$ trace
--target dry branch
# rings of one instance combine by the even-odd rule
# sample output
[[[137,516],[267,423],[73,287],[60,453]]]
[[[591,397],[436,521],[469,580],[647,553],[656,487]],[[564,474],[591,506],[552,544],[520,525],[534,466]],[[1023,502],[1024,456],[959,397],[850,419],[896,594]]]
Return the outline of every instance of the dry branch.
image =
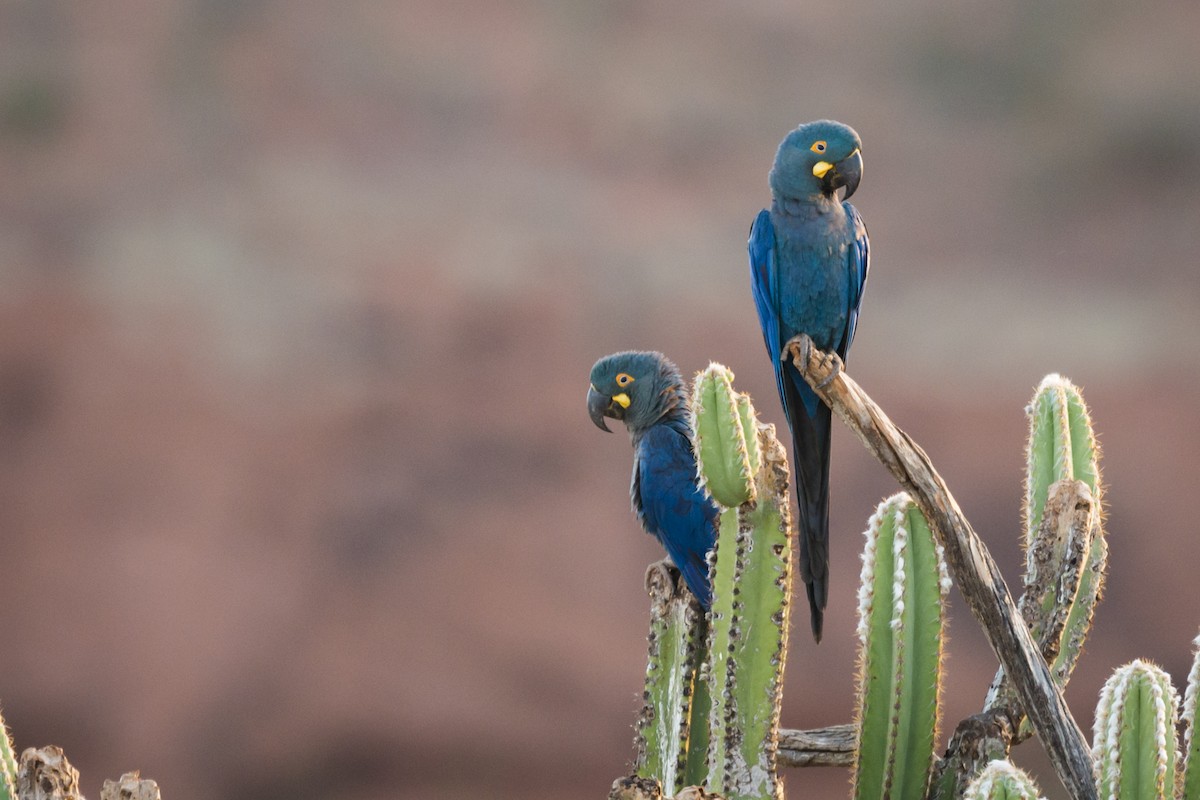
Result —
[[[847,724],[812,730],[798,730],[780,729],[779,734],[779,741],[777,753],[777,763],[779,767],[835,766],[850,766],[853,762],[856,741],[857,725]]]

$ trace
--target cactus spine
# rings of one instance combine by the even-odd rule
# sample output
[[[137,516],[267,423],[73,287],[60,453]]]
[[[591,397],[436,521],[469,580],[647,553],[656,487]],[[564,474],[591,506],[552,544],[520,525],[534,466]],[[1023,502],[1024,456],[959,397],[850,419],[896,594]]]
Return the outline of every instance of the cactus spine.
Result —
[[[715,363],[697,377],[693,406],[702,482],[723,509],[717,542],[709,561],[714,594],[709,626],[707,673],[711,706],[709,715],[708,786],[731,799],[782,797],[782,785],[777,776],[775,766],[783,671],[786,658],[791,571],[791,534],[786,456],[771,426],[758,424],[749,398],[732,391],[732,373]]]
[[[1036,784],[1026,773],[1006,760],[994,760],[988,764],[980,774],[969,784],[964,793],[963,800],[1043,800]]]
[[[929,778],[939,720],[942,651],[944,640],[944,600],[950,584],[941,552],[922,514],[906,493],[900,493],[882,502],[868,523],[859,596],[860,671],[858,680],[859,736],[853,775],[855,800],[892,797],[924,797]]]
[[[1182,797],[1186,800],[1200,800],[1200,737],[1195,734],[1198,696],[1200,692],[1200,635],[1193,642],[1195,648],[1193,664],[1189,673],[1183,707],[1183,718],[1185,725],[1184,742],[1185,762],[1182,777]]]
[[[695,706],[707,702],[707,692],[697,698],[697,670],[702,659],[705,630],[704,615],[696,600],[683,586],[677,571],[663,562],[657,562],[647,571],[647,589],[652,601],[650,631],[648,637],[649,653],[643,703],[636,725],[636,773],[638,777],[657,779],[668,794],[673,795],[686,784],[690,764],[697,760],[703,768],[703,747],[698,758],[692,753],[692,740],[697,733],[693,721],[694,708],[700,718],[700,734],[706,743],[706,709]]]
[[[1146,800],[1175,797],[1177,741],[1176,729],[1178,697],[1168,675],[1155,665],[1138,659],[1116,670],[1103,687],[1096,713],[1093,748],[1098,793],[1105,800]]]

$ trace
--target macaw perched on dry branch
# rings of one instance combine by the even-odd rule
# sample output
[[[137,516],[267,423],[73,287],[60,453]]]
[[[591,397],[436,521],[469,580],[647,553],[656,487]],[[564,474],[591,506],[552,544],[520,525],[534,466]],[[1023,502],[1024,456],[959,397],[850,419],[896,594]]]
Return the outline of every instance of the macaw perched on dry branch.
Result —
[[[844,360],[853,340],[870,261],[867,231],[856,209],[838,196],[838,189],[845,187],[845,199],[854,193],[862,176],[861,139],[853,129],[835,121],[821,120],[803,125],[788,134],[779,146],[769,180],[772,193],[772,207],[761,211],[753,224],[748,245],[753,294],[768,353],[774,368],[777,386],[792,435],[800,529],[801,575],[806,584],[814,639],[820,641],[828,593],[828,522],[831,413],[782,351],[788,340],[801,333],[809,334],[818,349],[835,352]]]
[[[682,575],[686,584],[707,611],[711,604],[711,588],[708,575],[707,554],[715,542],[719,511],[699,482],[692,430],[688,412],[687,391],[677,367],[660,353],[628,351],[607,356],[596,362],[591,371],[587,403],[592,421],[603,430],[609,431],[604,417],[625,421],[634,450],[631,496],[633,508],[646,531],[656,536]]]

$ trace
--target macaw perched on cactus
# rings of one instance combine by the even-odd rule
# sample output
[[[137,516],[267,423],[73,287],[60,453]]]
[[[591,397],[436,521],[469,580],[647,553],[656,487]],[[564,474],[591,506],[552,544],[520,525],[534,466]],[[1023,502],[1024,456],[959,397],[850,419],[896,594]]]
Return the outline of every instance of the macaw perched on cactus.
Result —
[[[625,351],[601,358],[591,369],[587,406],[593,423],[608,432],[604,417],[625,421],[635,451],[630,493],[633,508],[646,531],[656,537],[681,573],[687,586],[707,611],[711,605],[711,588],[708,574],[707,555],[715,543],[719,510],[699,483],[692,428],[688,413],[687,390],[677,367],[660,352]]]
[[[844,360],[853,340],[869,264],[868,235],[862,219],[852,205],[838,198],[837,189],[845,187],[845,199],[855,192],[862,175],[861,140],[853,129],[836,121],[822,120],[798,126],[781,141],[769,178],[773,206],[760,212],[753,224],[748,245],[753,294],[768,353],[772,362],[784,411],[792,434],[800,528],[801,575],[806,584],[814,639],[820,641],[828,591],[828,522],[831,413],[782,352],[788,340],[801,333],[809,334],[817,348],[834,351]]]

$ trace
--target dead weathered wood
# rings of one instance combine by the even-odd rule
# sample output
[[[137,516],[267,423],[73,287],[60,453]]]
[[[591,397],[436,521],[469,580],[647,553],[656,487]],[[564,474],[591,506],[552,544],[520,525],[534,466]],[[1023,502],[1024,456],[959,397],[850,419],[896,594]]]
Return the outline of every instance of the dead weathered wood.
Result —
[[[844,371],[839,357],[819,351],[805,335],[788,342],[787,353],[811,386],[916,500],[943,549],[953,578],[976,620],[980,623],[992,649],[1014,683],[1015,691],[1065,788],[1074,800],[1095,800],[1097,793],[1092,781],[1092,763],[1083,735],[1052,679],[1047,666],[1018,611],[998,568],[922,449],[888,417]]]
[[[40,748],[28,748],[21,754],[16,781],[17,794],[20,800],[84,800],[79,788],[79,773],[68,761],[62,749],[54,744]]]
[[[1024,719],[1015,702],[1010,705],[998,706],[982,713],[966,718],[959,723],[950,739],[945,757],[937,760],[934,766],[927,797],[942,800],[961,797],[970,780],[981,772],[993,760],[1007,758],[1019,723],[1013,719]]]
[[[101,800],[161,800],[160,790],[155,781],[141,778],[138,771],[123,774],[118,780],[105,780],[101,790]]]
[[[780,767],[836,766],[850,766],[853,762],[856,743],[857,725],[847,724],[812,730],[780,729],[776,764]]]

